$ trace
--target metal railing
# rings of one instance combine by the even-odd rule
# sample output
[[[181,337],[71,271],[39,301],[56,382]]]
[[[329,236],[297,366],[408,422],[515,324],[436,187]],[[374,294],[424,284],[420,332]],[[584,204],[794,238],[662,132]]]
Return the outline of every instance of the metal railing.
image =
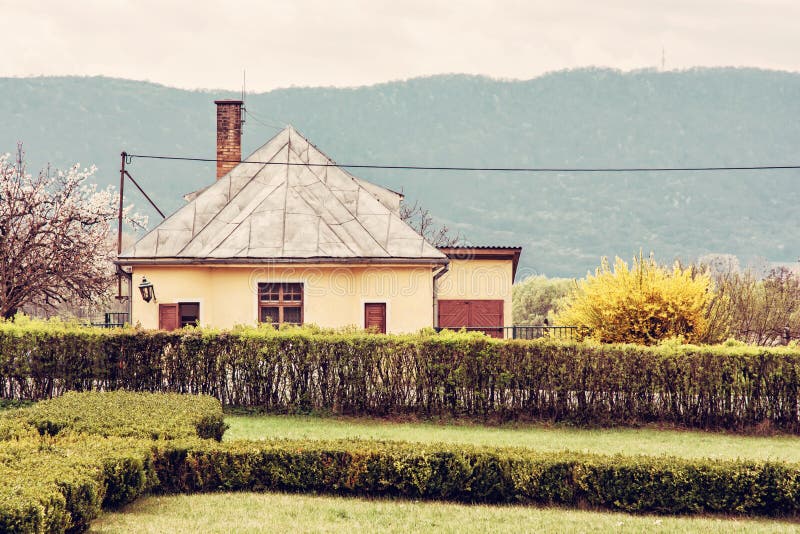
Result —
[[[129,314],[126,312],[107,312],[103,314],[103,319],[101,322],[98,317],[97,319],[91,322],[91,326],[107,328],[120,327],[124,326],[125,324],[129,322]]]
[[[447,330],[458,331],[462,330],[482,332],[492,337],[506,339],[537,339],[541,338],[564,339],[577,339],[578,326],[523,325],[513,325],[515,326],[497,327],[447,327],[449,328],[436,327],[437,331]]]

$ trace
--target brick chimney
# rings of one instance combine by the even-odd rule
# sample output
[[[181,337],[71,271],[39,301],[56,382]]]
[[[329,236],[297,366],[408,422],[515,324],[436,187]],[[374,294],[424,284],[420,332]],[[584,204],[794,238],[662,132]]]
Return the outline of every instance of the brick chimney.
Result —
[[[233,169],[241,159],[242,110],[243,100],[216,100],[217,112],[217,179],[221,178]]]

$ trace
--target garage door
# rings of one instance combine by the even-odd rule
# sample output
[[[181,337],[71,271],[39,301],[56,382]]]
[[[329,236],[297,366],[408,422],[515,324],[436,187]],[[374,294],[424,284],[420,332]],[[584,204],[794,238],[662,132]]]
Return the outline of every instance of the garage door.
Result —
[[[503,338],[503,300],[438,300],[438,324],[440,328],[459,329],[463,327],[480,329],[489,336]]]

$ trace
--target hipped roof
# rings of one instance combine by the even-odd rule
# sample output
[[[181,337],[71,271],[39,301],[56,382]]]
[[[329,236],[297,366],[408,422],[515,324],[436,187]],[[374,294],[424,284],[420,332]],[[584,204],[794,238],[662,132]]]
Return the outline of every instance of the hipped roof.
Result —
[[[447,263],[446,256],[430,244],[400,218],[396,208],[402,195],[354,177],[339,167],[331,166],[333,162],[290,125],[212,185],[201,191],[186,204],[119,256],[120,264],[174,261],[196,263],[275,261],[373,260],[402,261],[421,260],[434,263]]]

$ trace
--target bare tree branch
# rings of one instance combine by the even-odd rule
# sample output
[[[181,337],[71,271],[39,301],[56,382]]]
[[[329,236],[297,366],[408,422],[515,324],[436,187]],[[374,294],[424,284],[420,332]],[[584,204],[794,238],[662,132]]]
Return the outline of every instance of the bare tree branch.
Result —
[[[436,247],[445,247],[456,246],[463,242],[463,236],[460,234],[453,235],[447,225],[439,226],[435,224],[433,217],[428,209],[424,208],[417,201],[413,205],[401,204],[400,209],[400,218],[408,224],[418,233],[422,236],[432,245]]]

